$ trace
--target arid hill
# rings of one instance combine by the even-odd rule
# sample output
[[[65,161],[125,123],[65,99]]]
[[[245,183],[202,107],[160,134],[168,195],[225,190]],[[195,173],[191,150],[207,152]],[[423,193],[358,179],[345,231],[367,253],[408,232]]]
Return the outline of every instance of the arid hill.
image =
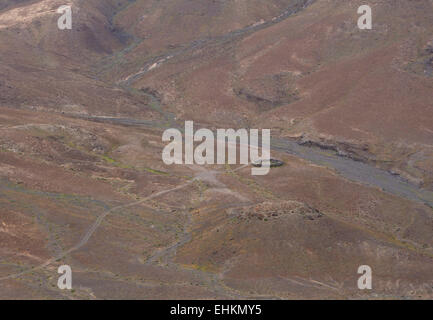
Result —
[[[359,299],[432,298],[433,244],[433,0],[368,0],[373,12],[373,30],[361,30],[357,27],[359,0],[175,0],[47,0],[0,1],[0,244],[0,299],[177,299],[250,298],[283,299],[316,298]],[[272,156],[286,164],[272,169],[267,176],[251,176],[251,166],[219,165],[165,165],[161,158],[163,130],[169,127],[182,127],[185,120],[192,120],[200,126],[211,128],[272,128]],[[73,270],[73,290],[59,290],[57,268],[66,263]],[[373,271],[373,290],[358,290],[358,266],[369,265]],[[72,7],[72,30],[59,30],[57,8],[66,4]],[[338,160],[354,172],[350,175],[335,164]]]

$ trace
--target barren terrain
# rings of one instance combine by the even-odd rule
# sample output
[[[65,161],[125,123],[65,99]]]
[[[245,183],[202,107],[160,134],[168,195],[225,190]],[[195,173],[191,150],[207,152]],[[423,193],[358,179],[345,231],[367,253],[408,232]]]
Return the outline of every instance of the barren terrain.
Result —
[[[373,10],[373,30],[359,30],[357,8],[365,2],[356,0],[232,0],[228,1],[150,0],[33,0],[0,2],[0,299],[433,299],[433,0],[368,0]],[[267,176],[251,176],[251,165],[165,165],[160,156],[165,145],[160,138],[166,128],[181,128],[188,119],[206,128],[270,128],[272,157],[284,161],[284,166],[272,169]],[[73,12],[73,30],[57,29],[58,7],[69,3]],[[59,290],[57,267],[70,264],[73,272],[73,290]],[[369,265],[373,271],[373,290],[358,290],[358,266]]]

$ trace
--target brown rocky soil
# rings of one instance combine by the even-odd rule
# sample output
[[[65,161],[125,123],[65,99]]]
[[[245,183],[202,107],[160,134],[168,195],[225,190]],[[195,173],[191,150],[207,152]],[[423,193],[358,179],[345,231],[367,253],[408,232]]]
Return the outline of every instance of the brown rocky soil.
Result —
[[[158,299],[271,298],[284,299],[315,298],[416,299],[433,297],[433,210],[427,204],[346,178],[331,167],[273,150],[272,156],[285,162],[284,167],[272,168],[268,176],[251,176],[251,166],[166,166],[161,159],[163,130],[189,120],[208,128],[271,128],[273,137],[291,139],[325,153],[330,152],[386,170],[410,182],[411,190],[433,190],[433,79],[430,71],[433,48],[433,1],[369,1],[373,9],[373,31],[360,31],[356,25],[359,0],[180,1],[70,0],[73,10],[73,30],[58,31],[56,9],[65,3],[59,0],[0,1],[0,244],[0,299]],[[73,269],[73,291],[57,289],[57,268],[66,263]],[[359,265],[370,265],[373,270],[373,290],[361,291],[356,287]]]

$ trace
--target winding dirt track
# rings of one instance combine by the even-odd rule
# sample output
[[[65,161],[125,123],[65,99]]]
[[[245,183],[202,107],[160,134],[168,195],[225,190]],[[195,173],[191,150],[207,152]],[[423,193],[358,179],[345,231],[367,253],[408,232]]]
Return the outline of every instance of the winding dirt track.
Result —
[[[128,204],[117,206],[103,212],[94,222],[76,245],[58,255],[47,260],[43,263],[37,266],[21,272],[19,273],[13,274],[0,278],[0,281],[16,278],[34,271],[42,269],[48,266],[54,262],[65,257],[66,256],[71,253],[78,250],[85,245],[86,245],[92,236],[97,230],[105,218],[112,212],[117,210],[135,206],[152,199],[171,192],[179,190],[188,186],[192,184],[196,180],[193,179],[182,185],[172,188],[158,192],[138,201],[133,202]]]

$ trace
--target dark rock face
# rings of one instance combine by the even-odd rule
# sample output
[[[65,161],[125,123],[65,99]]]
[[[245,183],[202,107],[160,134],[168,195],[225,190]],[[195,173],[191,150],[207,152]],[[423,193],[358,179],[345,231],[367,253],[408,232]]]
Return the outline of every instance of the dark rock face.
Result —
[[[280,160],[274,159],[270,159],[270,167],[272,168],[276,167],[280,167],[284,165],[284,162]],[[255,167],[262,167],[263,159],[252,164]]]
[[[281,218],[287,216],[297,215],[302,217],[303,219],[312,221],[320,218],[324,215],[320,211],[306,204],[295,201],[281,201],[277,202],[266,202],[251,206],[229,209],[227,214],[237,216],[241,220],[248,220],[255,219],[267,221],[268,220]]]

